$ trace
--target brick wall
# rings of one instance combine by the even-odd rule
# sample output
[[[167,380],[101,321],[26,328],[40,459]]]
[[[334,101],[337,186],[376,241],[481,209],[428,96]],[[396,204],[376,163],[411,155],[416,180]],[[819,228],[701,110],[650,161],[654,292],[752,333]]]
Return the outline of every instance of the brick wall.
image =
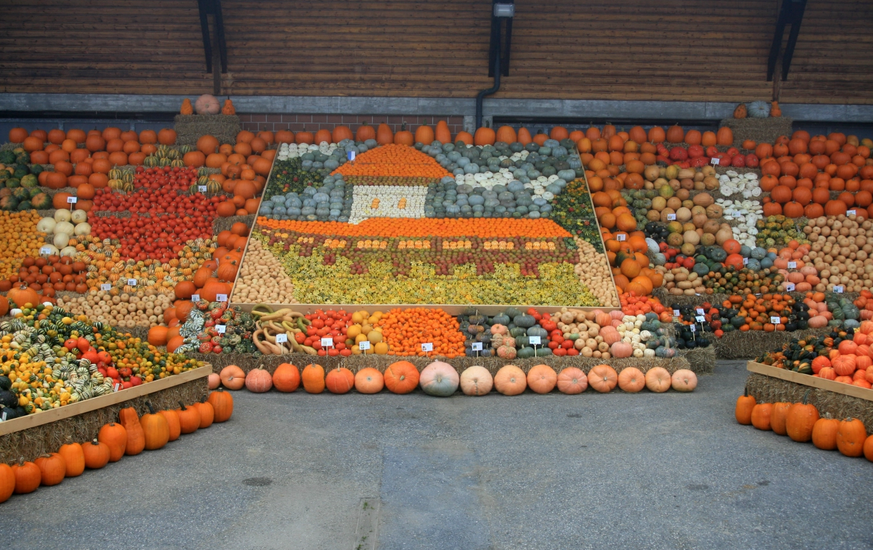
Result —
[[[313,132],[323,128],[331,130],[338,125],[345,125],[350,127],[353,132],[364,122],[374,126],[385,123],[392,127],[393,132],[399,131],[404,121],[410,131],[414,132],[419,125],[425,124],[433,127],[440,120],[446,120],[453,136],[463,130],[464,116],[424,116],[412,115],[408,116],[364,115],[284,114],[239,114],[242,128],[253,132],[266,130],[270,131],[289,130],[296,132],[305,129]]]

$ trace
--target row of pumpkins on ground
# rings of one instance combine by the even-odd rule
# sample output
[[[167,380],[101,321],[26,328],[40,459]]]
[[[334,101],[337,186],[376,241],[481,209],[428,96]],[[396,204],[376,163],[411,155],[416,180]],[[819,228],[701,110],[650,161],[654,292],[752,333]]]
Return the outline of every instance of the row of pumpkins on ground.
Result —
[[[0,462],[0,503],[5,502],[14,494],[25,494],[33,492],[41,486],[59,485],[66,477],[78,477],[87,469],[99,469],[126,456],[138,455],[144,450],[157,450],[187,434],[210,427],[214,422],[224,422],[230,419],[233,412],[233,398],[230,393],[219,390],[210,393],[208,398],[187,407],[181,404],[179,409],[155,411],[150,403],[146,403],[149,411],[141,416],[134,407],[123,408],[119,413],[119,422],[103,425],[92,441],[82,443],[70,442],[61,446],[58,452],[44,455],[31,462],[23,459],[11,466]]]
[[[398,361],[388,366],[384,373],[373,367],[362,368],[356,373],[342,366],[326,372],[320,364],[309,364],[301,371],[291,363],[281,363],[271,375],[263,366],[253,369],[247,374],[238,365],[230,365],[209,376],[209,388],[214,389],[223,386],[232,390],[246,389],[256,393],[268,392],[274,387],[281,392],[294,392],[302,385],[306,392],[316,394],[326,391],[336,394],[345,394],[353,389],[364,394],[380,393],[385,387],[394,394],[407,394],[419,387],[428,395],[445,397],[453,395],[459,389],[467,396],[483,396],[495,389],[498,393],[509,396],[522,394],[527,389],[539,394],[547,394],[556,388],[563,394],[580,394],[590,386],[597,392],[607,393],[618,387],[627,393],[636,393],[646,388],[651,392],[662,393],[672,389],[682,392],[691,392],[698,386],[695,372],[682,368],[671,374],[662,367],[651,368],[644,373],[635,367],[625,367],[618,373],[611,365],[601,364],[594,367],[587,374],[578,367],[567,367],[558,372],[546,364],[535,365],[526,373],[516,365],[505,365],[493,376],[484,366],[471,366],[460,373],[450,364],[440,361],[433,361],[420,372],[410,361]]]
[[[746,391],[736,400],[735,415],[737,422],[743,425],[751,425],[757,429],[776,433],[797,442],[812,442],[815,447],[824,450],[836,450],[848,457],[864,457],[873,463],[873,434],[869,435],[863,422],[857,418],[835,419],[828,414],[821,416],[816,406],[808,402],[808,397],[811,390],[807,391],[801,402],[795,403],[782,402],[770,403],[759,403]]]

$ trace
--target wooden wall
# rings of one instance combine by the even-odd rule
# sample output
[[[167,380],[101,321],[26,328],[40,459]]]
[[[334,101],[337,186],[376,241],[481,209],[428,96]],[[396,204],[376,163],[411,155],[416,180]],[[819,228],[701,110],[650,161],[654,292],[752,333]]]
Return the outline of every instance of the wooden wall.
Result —
[[[205,74],[205,63],[196,0],[151,0],[147,3],[123,0],[15,0],[2,3],[0,7],[0,92],[164,94],[204,92],[211,89],[212,76]]]
[[[516,0],[510,75],[494,97],[635,100],[738,101],[772,98],[774,83],[766,81],[767,58],[780,0],[588,0]],[[317,2],[282,0],[223,0],[230,72],[223,77],[222,95],[368,96],[470,98],[491,84],[487,69],[491,1],[487,0],[325,0]],[[153,0],[147,4],[127,0],[18,0],[5,3],[0,21],[0,92],[198,94],[212,90],[212,76],[206,74],[196,0]],[[782,102],[873,104],[873,35],[873,0],[810,0],[788,81],[781,86]]]

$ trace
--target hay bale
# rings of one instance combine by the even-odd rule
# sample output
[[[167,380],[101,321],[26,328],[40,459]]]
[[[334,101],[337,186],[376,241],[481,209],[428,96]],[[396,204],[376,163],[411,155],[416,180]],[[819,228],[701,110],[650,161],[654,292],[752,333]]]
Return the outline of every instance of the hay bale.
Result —
[[[716,361],[716,352],[714,346],[711,345],[706,348],[699,348],[687,350],[680,350],[679,355],[688,361],[690,370],[698,374],[713,374]]]
[[[195,145],[198,139],[204,135],[211,135],[218,139],[220,143],[228,143],[234,145],[237,135],[241,129],[239,116],[234,115],[176,115],[174,128],[177,134],[177,145]]]
[[[800,402],[808,391],[808,402],[816,406],[820,415],[830,414],[833,418],[842,419],[850,417],[860,419],[868,428],[873,426],[873,402],[866,400],[804,385],[751,372],[746,384],[750,395],[754,396],[757,402],[764,403],[787,402],[791,403]]]
[[[720,126],[726,126],[732,129],[735,144],[740,144],[746,140],[751,140],[757,143],[774,143],[777,138],[782,135],[791,136],[793,129],[793,119],[785,117],[752,118],[736,119],[731,117],[720,121]]]
[[[119,411],[123,408],[132,406],[141,414],[147,410],[145,403],[149,402],[157,409],[177,409],[180,402],[189,405],[200,400],[208,395],[206,378],[201,378],[151,394],[54,422],[5,435],[0,438],[0,462],[11,463],[22,457],[26,460],[32,460],[43,454],[57,451],[60,446],[68,441],[81,442],[92,440],[104,424],[118,421]]]
[[[466,357],[448,359],[441,357],[401,357],[378,355],[363,355],[344,357],[321,357],[296,354],[281,356],[266,356],[256,357],[246,354],[202,354],[195,353],[188,356],[212,364],[214,372],[218,373],[227,365],[237,365],[246,372],[261,366],[272,373],[281,364],[286,362],[294,364],[301,369],[312,363],[320,364],[327,370],[344,367],[354,372],[371,366],[383,373],[395,361],[408,361],[417,367],[420,371],[435,360],[441,360],[450,364],[460,373],[468,367],[476,365],[487,367],[494,375],[502,366],[509,364],[516,365],[526,372],[532,367],[539,364],[547,364],[559,372],[568,367],[578,367],[587,373],[595,366],[605,361],[599,359],[579,357],[559,357],[553,356],[509,361],[495,357],[470,358]],[[639,358],[611,359],[607,362],[618,372],[628,367],[635,367],[645,372],[654,367],[662,367],[672,373],[680,369],[691,369],[689,362],[685,357],[678,356],[670,359],[654,358]]]
[[[768,352],[778,351],[793,338],[802,337],[808,335],[823,336],[830,333],[832,329],[825,328],[823,329],[813,329],[804,331],[782,332],[747,331],[747,332],[734,331],[726,333],[719,339],[714,340],[715,351],[718,359],[732,360],[739,359],[752,360]]]

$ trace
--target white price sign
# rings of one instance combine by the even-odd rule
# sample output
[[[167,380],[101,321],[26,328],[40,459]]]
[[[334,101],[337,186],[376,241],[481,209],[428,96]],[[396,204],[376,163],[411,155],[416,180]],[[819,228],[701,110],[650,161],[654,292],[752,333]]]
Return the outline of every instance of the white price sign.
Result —
[[[696,325],[692,324],[689,328],[692,333],[695,333],[697,329],[696,330]]]
[[[199,302],[200,300],[200,298],[199,294],[192,294],[191,299],[194,302]]]
[[[795,261],[789,261],[787,265],[789,269],[796,269],[797,267],[797,262]]]
[[[216,299],[219,302],[227,302],[228,300],[228,298],[226,294],[217,294]]]
[[[114,391],[116,392],[120,390],[121,386],[121,384],[120,383],[116,383],[114,386]]]
[[[705,315],[705,312],[703,308],[697,308],[696,311],[697,314],[700,315]]]
[[[851,216],[856,215],[856,210],[852,209],[853,210],[847,210],[846,214],[847,216]]]
[[[529,339],[529,343],[533,346],[541,345],[541,337],[539,336],[530,336]]]
[[[72,197],[67,197],[67,199],[66,200],[68,204],[73,204],[77,203],[77,197],[74,197],[70,196]]]
[[[356,152],[354,151],[348,151],[347,156],[349,161],[354,161],[356,157]]]
[[[680,317],[681,314],[679,309],[673,309],[673,316],[676,317]]]
[[[111,290],[111,284],[105,283],[100,285],[102,286],[100,287],[102,291],[107,291]]]
[[[719,158],[715,157],[712,157],[710,163],[711,161],[711,165],[715,165],[716,166],[720,165],[720,161]]]
[[[137,284],[137,280],[132,278],[131,278],[127,280],[129,286],[136,286]]]
[[[433,344],[431,343],[422,343],[421,346],[422,351],[427,353],[428,352],[432,352],[433,350]]]
[[[833,292],[836,293],[843,293],[844,291],[844,287],[840,285],[841,286],[834,286],[833,288]]]
[[[216,325],[215,328],[216,328],[216,332],[220,334],[224,334],[226,331],[226,325]]]
[[[776,316],[771,316],[770,319],[771,323],[775,325],[777,325],[781,323],[781,321],[780,317]]]
[[[4,410],[0,416],[0,421],[4,421],[4,423],[7,419],[7,412]]]
[[[51,254],[51,249],[48,247],[41,247],[40,250],[40,254],[43,255],[47,255]]]
[[[276,342],[279,343],[285,343],[288,341],[288,337],[286,333],[276,334]]]
[[[785,283],[784,285],[785,291],[790,292],[795,290],[795,286],[794,283]]]
[[[747,258],[743,258],[743,266],[748,265],[749,259]]]
[[[334,342],[333,338],[329,337],[324,337],[322,338],[321,339],[321,346],[324,348],[330,348],[334,347]]]
[[[666,217],[668,221],[675,221],[677,218],[676,214],[671,213],[666,215]]]
[[[362,351],[366,351],[370,349],[371,345],[369,341],[365,340],[358,343],[358,348]]]
[[[471,348],[472,346],[472,351],[477,352],[482,351],[483,349],[483,344],[480,342],[473,342]]]
[[[203,185],[198,185],[198,192],[203,193],[205,193],[207,190],[207,186]]]
[[[626,235],[622,233],[621,233],[616,236],[617,241],[622,242],[626,241]]]
[[[696,320],[698,323],[702,323],[706,322],[706,320],[705,316],[701,315],[697,315],[699,316],[696,316]]]

